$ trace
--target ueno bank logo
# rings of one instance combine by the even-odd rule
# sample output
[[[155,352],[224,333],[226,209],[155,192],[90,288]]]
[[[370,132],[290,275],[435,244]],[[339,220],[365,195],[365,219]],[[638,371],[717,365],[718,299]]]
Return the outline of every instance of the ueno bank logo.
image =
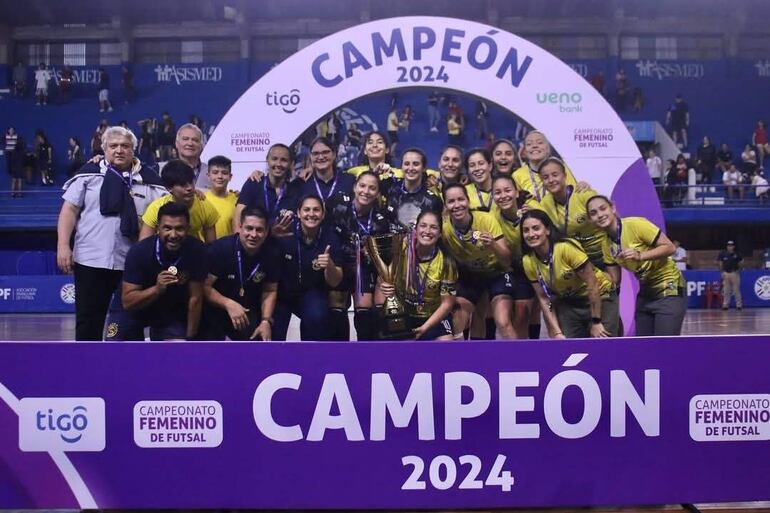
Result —
[[[281,94],[275,91],[266,93],[266,105],[271,106],[280,106],[284,112],[290,114],[296,111],[301,100],[300,95],[300,91],[297,89],[292,89],[289,93]]]
[[[537,103],[544,104],[558,105],[560,113],[577,113],[582,112],[582,95],[578,92],[545,92],[536,94]]]
[[[26,452],[51,451],[104,451],[106,426],[105,415],[105,404],[103,398],[25,398],[20,400],[19,423],[19,448]]]

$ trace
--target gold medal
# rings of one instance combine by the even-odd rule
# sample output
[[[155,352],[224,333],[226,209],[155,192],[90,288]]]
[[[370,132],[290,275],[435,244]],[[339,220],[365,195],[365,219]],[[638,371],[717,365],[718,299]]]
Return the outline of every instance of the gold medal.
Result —
[[[178,274],[178,270],[177,267],[172,265],[172,266],[169,267],[167,271],[171,274],[175,276]]]
[[[473,231],[472,234],[472,239],[473,241],[477,241],[480,240],[481,232],[479,231]]]
[[[314,270],[316,271],[321,270],[321,267],[318,261],[318,259],[313,259],[311,264],[313,269]]]

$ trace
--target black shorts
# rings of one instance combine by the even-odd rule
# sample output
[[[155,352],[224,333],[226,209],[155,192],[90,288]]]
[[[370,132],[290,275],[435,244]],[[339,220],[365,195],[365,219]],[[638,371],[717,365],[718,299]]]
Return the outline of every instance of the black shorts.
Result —
[[[421,337],[417,340],[434,340],[444,336],[453,336],[453,331],[452,316],[450,314],[437,324],[431,328]],[[420,326],[425,322],[426,318],[413,317],[409,316],[408,319],[409,328],[414,329]]]
[[[522,269],[514,269],[511,274],[514,281],[514,286],[512,296],[513,300],[526,300],[533,299],[535,295],[534,289],[531,283],[527,279]]]
[[[389,142],[392,144],[395,143],[399,142],[398,135],[398,131],[388,131]]]
[[[504,295],[513,298],[515,293],[515,279],[512,272],[505,272],[493,275],[483,275],[460,269],[457,285],[457,296],[476,304],[482,296],[484,292],[488,292],[490,302],[495,296]]]
[[[362,261],[361,268],[361,293],[373,293],[375,288],[378,275],[374,267]],[[343,279],[341,284],[331,290],[347,290],[352,294],[356,294],[356,266],[354,262],[343,266]]]

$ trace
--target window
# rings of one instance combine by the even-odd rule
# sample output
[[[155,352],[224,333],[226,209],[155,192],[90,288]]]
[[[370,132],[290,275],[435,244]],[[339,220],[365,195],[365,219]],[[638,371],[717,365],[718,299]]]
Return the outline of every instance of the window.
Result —
[[[579,36],[563,35],[534,35],[532,36],[526,36],[528,40],[562,59],[602,59],[607,57],[607,38],[603,35],[583,35]]]
[[[620,43],[621,58],[626,60],[645,59],[686,60],[713,60],[722,58],[724,53],[722,37],[698,36],[622,36]]]

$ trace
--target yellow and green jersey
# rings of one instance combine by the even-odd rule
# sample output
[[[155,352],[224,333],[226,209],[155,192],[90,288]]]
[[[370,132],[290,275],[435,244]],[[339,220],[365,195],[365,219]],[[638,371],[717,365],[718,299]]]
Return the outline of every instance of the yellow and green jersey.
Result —
[[[685,285],[684,277],[670,256],[651,260],[637,261],[620,258],[620,252],[624,249],[633,249],[643,252],[655,247],[662,230],[648,220],[642,217],[618,218],[619,234],[614,240],[609,234],[605,234],[601,245],[604,262],[608,264],[617,264],[634,273],[640,282],[640,295],[651,298],[673,296],[677,296]]]
[[[490,234],[495,241],[503,238],[503,234],[500,226],[493,214],[481,211],[475,211],[470,214],[472,219],[469,228],[463,232],[453,226],[449,217],[445,216],[443,222],[443,240],[452,257],[456,260],[460,268],[484,275],[492,275],[507,271],[507,266],[503,265],[491,249],[483,246],[478,237],[482,231]]]
[[[411,316],[428,319],[439,307],[443,296],[456,294],[456,284],[458,277],[456,265],[452,258],[438,248],[432,257],[418,263],[416,271],[412,275],[407,286],[407,276],[409,272],[406,255],[402,260],[396,275],[395,286],[398,297],[403,300],[407,313]],[[409,250],[405,243],[404,248],[405,252]]]
[[[547,192],[537,171],[530,168],[527,163],[517,169],[512,174],[513,181],[519,191],[525,191],[531,195],[536,201],[541,201]],[[569,168],[565,167],[567,178],[567,185],[577,185],[577,181]]]
[[[568,200],[566,204],[558,203],[552,194],[547,193],[540,202],[540,208],[547,213],[554,225],[567,237],[572,238],[579,242],[584,251],[588,254],[591,261],[596,265],[602,262],[601,242],[604,236],[604,232],[593,224],[589,218],[586,206],[586,202],[592,197],[599,193],[590,189],[579,192],[574,192],[574,187],[568,185]]]
[[[533,252],[524,256],[523,263],[525,275],[529,281],[539,283],[551,298],[559,298],[588,297],[588,287],[578,273],[589,261],[588,257],[577,242],[569,239],[555,243],[550,260],[544,262]],[[594,267],[594,274],[598,283],[599,291],[602,296],[609,294],[615,287],[608,275],[599,269]]]

